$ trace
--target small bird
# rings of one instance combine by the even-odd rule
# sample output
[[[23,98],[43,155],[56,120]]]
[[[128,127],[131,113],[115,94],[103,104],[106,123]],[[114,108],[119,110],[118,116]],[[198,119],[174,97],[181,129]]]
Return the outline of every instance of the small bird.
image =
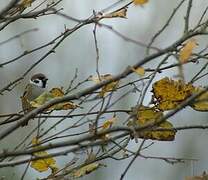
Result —
[[[30,101],[32,101],[34,100],[44,92],[46,91],[46,86],[48,78],[43,74],[42,73],[38,73],[38,74],[33,75],[30,80],[29,85],[28,83],[23,94],[21,97],[23,111],[24,113],[25,114],[32,110],[30,103]],[[23,124],[21,125],[24,126],[28,124],[28,122],[27,122]]]

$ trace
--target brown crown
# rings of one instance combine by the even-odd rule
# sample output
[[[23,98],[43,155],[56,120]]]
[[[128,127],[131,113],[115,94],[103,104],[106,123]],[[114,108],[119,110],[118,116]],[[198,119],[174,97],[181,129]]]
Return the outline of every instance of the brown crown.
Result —
[[[44,74],[40,73],[33,75],[31,78],[32,81],[36,79],[39,79],[43,81],[47,81],[48,80]]]

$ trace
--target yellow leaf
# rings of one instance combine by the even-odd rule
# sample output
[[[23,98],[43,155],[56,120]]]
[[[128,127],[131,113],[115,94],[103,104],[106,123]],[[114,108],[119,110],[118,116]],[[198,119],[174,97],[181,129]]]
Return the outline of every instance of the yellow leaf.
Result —
[[[78,178],[88,174],[94,171],[99,168],[100,164],[96,163],[92,163],[90,164],[85,166],[80,168],[81,169],[76,170],[72,173],[73,175],[73,177]]]
[[[25,8],[30,7],[33,1],[31,0],[22,0],[20,3],[20,7]]]
[[[99,94],[100,97],[104,97],[107,92],[115,91],[118,87],[119,85],[119,81],[116,81],[112,82],[102,87],[101,92]],[[88,79],[91,80],[96,83],[99,83],[105,80],[107,80],[112,79],[112,75],[110,74],[107,74],[103,75],[99,76],[101,77],[95,76],[93,76]]]
[[[107,120],[103,123],[102,128],[104,130],[110,128],[117,120],[117,118],[115,117],[112,118]],[[110,138],[110,135],[108,134],[106,134],[101,137],[104,141]]]
[[[38,145],[40,142],[39,141],[35,136],[32,140],[32,145]]]
[[[163,141],[170,141],[174,140],[176,132],[175,130],[172,130],[173,126],[171,123],[166,120],[164,122],[158,125],[157,125],[150,130],[144,131],[138,134],[138,137],[146,139],[149,139]],[[148,125],[152,124],[157,123],[159,119],[163,117],[163,112],[156,110],[153,106],[152,108],[143,106],[140,107],[135,109],[137,111],[136,114],[137,121],[136,121],[139,127]],[[166,131],[161,131],[157,128],[162,128],[169,129]],[[158,129],[156,132],[155,129]]]
[[[105,80],[111,79],[112,77],[112,75],[110,74],[106,74],[104,75],[96,76],[92,76],[88,79],[91,81],[96,82],[94,83],[99,83]]]
[[[175,109],[182,101],[196,93],[200,93],[200,92],[204,91],[204,89],[200,87],[195,87],[191,84],[186,84],[179,80],[180,81],[175,81],[167,78],[163,78],[153,84],[153,88],[154,98],[156,99],[155,102],[154,102],[157,108],[163,111],[168,110]],[[191,106],[194,110],[199,111],[208,111],[208,92],[206,92],[194,100],[189,106]]]
[[[194,89],[194,86],[191,84],[185,84],[181,81],[175,81],[168,78],[164,78],[154,83],[152,87],[153,87],[153,91],[156,102],[155,102],[157,107],[161,110],[169,110],[174,109],[183,101],[188,97],[191,96]]]
[[[50,92],[45,92],[43,93],[38,97],[34,100],[30,102],[31,107],[33,108],[37,108],[44,104],[48,101],[58,97],[63,97],[64,95],[64,91],[63,93],[62,89],[58,88],[54,88],[49,91]],[[68,102],[59,103],[55,105],[54,105],[47,109],[48,110],[63,110],[74,109],[80,106],[70,101]]]
[[[104,97],[107,92],[115,91],[117,89],[118,85],[118,81],[114,81],[116,82],[113,82],[102,87],[101,92],[99,94],[100,97]]]
[[[100,83],[103,79],[103,75],[99,76],[101,77],[95,76],[91,76],[89,77],[89,81],[92,81],[96,83],[96,84]]]
[[[133,0],[133,3],[136,5],[142,5],[148,2],[148,0]]]
[[[47,169],[51,169],[53,174],[55,172],[58,170],[58,169],[56,165],[56,161],[51,157],[47,158],[44,158],[36,160],[34,160],[32,161],[30,166],[34,169],[38,171],[39,172],[43,172],[49,170]],[[35,157],[46,156],[48,155],[48,153],[44,151],[42,152],[35,153],[33,154]]]
[[[54,98],[52,94],[49,92],[44,92],[34,100],[30,102],[31,106],[34,108],[40,107],[42,105],[48,101],[53,99]]]
[[[127,8],[122,8],[124,9],[121,9],[117,11],[115,11],[111,13],[104,15],[103,18],[118,18],[116,17],[122,18],[126,18]]]
[[[115,117],[112,118],[107,120],[103,123],[102,128],[104,129],[108,129],[109,128],[116,122],[117,118]]]
[[[65,102],[63,103],[59,103],[55,105],[54,104],[51,108],[50,106],[50,111],[51,109],[54,110],[63,110],[76,109],[77,107],[81,107],[80,106],[72,102]]]
[[[194,48],[197,47],[197,43],[195,39],[192,39],[188,40],[184,46],[180,51],[179,54],[179,58],[181,62],[182,63],[183,63],[187,62],[190,57],[192,54]]]
[[[197,111],[208,111],[208,92],[205,92],[205,93],[200,96],[201,97],[196,98],[196,99],[191,105],[192,108]],[[205,89],[201,88],[195,88],[193,92],[194,93],[199,93],[203,91]]]
[[[47,158],[43,158],[36,160],[34,160],[32,161],[30,166],[34,169],[39,172],[43,172],[49,170],[47,169],[51,169],[52,173],[56,172],[58,169],[58,167],[57,167],[55,159],[51,158],[53,157],[49,157]],[[39,152],[33,153],[33,156],[36,157],[46,156],[49,155],[46,151],[41,151]],[[37,146],[34,147],[34,149],[37,149],[41,147],[39,144],[38,146],[39,142],[37,138],[33,138],[32,140],[32,144]]]
[[[81,106],[74,104],[76,103],[70,102],[63,102],[65,103],[60,103],[53,106],[51,107],[55,110],[65,110],[74,109],[78,107],[79,107]],[[63,93],[62,89],[58,88],[54,88],[50,90],[50,92],[54,98],[57,97],[63,97],[64,95],[64,91]]]
[[[143,67],[139,67],[135,69],[134,67],[131,67],[131,70],[137,74],[141,76],[144,76],[145,72],[145,69]]]
[[[58,88],[53,88],[50,90],[50,94],[51,93],[53,97],[63,97],[64,95],[64,91],[63,93],[62,89]]]

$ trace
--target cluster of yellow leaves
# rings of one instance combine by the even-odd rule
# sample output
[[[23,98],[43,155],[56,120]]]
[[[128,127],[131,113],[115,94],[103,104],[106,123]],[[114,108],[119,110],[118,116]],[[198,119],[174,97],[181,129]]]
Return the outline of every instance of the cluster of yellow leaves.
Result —
[[[114,91],[118,88],[119,84],[119,81],[116,81],[112,82],[102,87],[102,88],[99,94],[99,97],[103,97],[107,94],[106,93],[113,91]],[[100,77],[96,76],[93,76],[88,79],[96,83],[99,83],[106,80],[112,79],[112,75],[110,74],[106,74],[104,75],[100,75]]]
[[[166,77],[154,83],[152,87],[153,87],[153,90],[154,96],[156,99],[157,107],[161,110],[169,110],[174,109],[183,101],[192,94],[192,93],[194,89],[193,85],[189,84],[185,84],[181,81],[175,81],[170,79]]]
[[[91,163],[91,164],[84,166],[79,169],[73,171],[72,176],[75,178],[79,178],[88,174],[96,170],[100,167],[101,164],[97,163]]]
[[[174,140],[176,132],[177,131],[173,130],[173,125],[169,122],[166,120],[161,123],[159,123],[159,121],[163,116],[163,112],[155,109],[154,107],[150,107],[140,106],[141,107],[136,107],[133,109],[133,113],[136,117],[136,122],[139,127],[151,125],[156,124],[152,128],[138,133],[138,137],[140,138],[156,140],[163,141],[170,141]],[[160,128],[164,129],[168,129],[166,130],[160,130]]]
[[[32,161],[30,166],[34,169],[39,172],[43,172],[49,170],[47,169],[51,169],[52,173],[56,172],[57,170],[58,172],[58,167],[57,167],[55,159],[51,158],[53,157],[49,157],[47,158],[43,158],[36,160],[34,160]],[[39,152],[33,153],[34,158],[35,157],[48,156],[49,154],[45,151],[41,151]],[[37,138],[33,138],[32,143],[32,145],[35,145],[34,149],[37,149],[41,147],[39,144],[38,146],[39,142]]]
[[[63,97],[64,95],[64,91],[63,93],[62,89],[58,88],[54,88],[49,91],[50,92],[45,92],[43,93],[38,97],[34,100],[30,102],[29,102],[32,108],[37,108],[39,107],[48,101],[58,97]],[[59,103],[50,107],[48,110],[63,110],[74,109],[78,107],[80,107],[72,102],[62,102],[64,103]]]
[[[181,49],[179,53],[179,58],[181,63],[186,63],[192,54],[194,48],[197,47],[197,43],[195,39],[191,38],[193,39],[189,39]]]
[[[133,3],[136,5],[142,5],[148,2],[148,0],[133,0]]]
[[[154,83],[152,87],[153,87],[154,98],[157,100],[153,103],[155,103],[157,108],[163,111],[167,110],[171,110],[174,109],[180,105],[180,103],[190,96],[201,91],[203,91],[203,88],[195,87],[191,84],[186,84],[179,80],[177,81],[172,80],[166,77]],[[208,111],[208,92],[203,94],[194,101],[190,106],[194,109],[198,111]]]

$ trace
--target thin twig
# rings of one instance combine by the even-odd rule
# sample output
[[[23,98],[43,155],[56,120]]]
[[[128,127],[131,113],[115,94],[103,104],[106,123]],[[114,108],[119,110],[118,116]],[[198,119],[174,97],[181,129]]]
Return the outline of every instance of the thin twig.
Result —
[[[131,166],[136,159],[139,155],[142,148],[144,144],[145,140],[143,140],[138,149],[136,153],[128,165],[124,171],[121,175],[120,180],[123,180],[124,178],[124,177]]]
[[[184,17],[185,23],[184,30],[184,34],[188,33],[189,29],[190,14],[192,6],[193,0],[189,0],[186,14],[185,19]]]

